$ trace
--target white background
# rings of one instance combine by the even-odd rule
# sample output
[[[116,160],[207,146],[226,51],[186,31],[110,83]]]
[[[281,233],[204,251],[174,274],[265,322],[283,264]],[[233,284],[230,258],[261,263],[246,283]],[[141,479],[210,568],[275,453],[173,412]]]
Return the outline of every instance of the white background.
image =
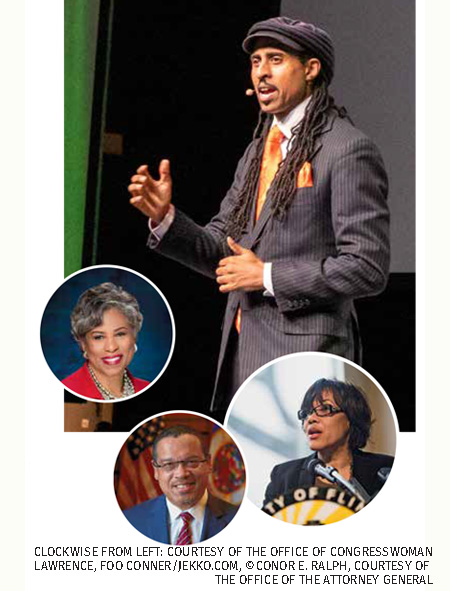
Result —
[[[63,433],[63,394],[42,357],[39,340],[40,317],[48,299],[63,276],[63,0],[24,2],[1,4],[2,116],[2,225],[3,399],[3,476],[2,548],[4,588],[50,591],[64,589],[122,589],[126,584],[165,585],[170,589],[185,584],[207,589],[214,586],[213,574],[176,576],[169,573],[46,573],[33,571],[35,546],[79,545],[102,546],[144,546],[153,544],[130,527],[117,508],[112,485],[113,464],[125,434]],[[207,545],[233,546],[278,545],[282,546],[317,545],[434,545],[434,591],[448,588],[446,577],[448,539],[447,444],[448,430],[448,360],[449,244],[450,194],[447,172],[449,168],[448,10],[446,1],[427,0],[427,14],[423,2],[418,2],[417,25],[418,92],[417,96],[418,294],[417,434],[400,434],[395,468],[381,495],[358,516],[324,528],[303,528],[282,524],[261,514],[250,502],[244,503],[243,510],[226,530]],[[25,82],[23,76],[23,58],[27,65]]]

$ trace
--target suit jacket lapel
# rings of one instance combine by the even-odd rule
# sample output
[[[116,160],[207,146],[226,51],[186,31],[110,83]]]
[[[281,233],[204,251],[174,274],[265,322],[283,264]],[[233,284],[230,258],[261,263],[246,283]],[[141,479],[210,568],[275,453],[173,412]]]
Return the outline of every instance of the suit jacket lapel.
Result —
[[[148,516],[151,524],[151,528],[152,538],[163,543],[170,544],[168,511],[165,494],[156,498],[152,508],[152,514]]]
[[[302,464],[301,468],[298,472],[297,487],[303,488],[307,488],[313,486],[315,482],[315,478],[313,474],[311,474],[307,468],[310,461],[318,456],[315,452],[305,459]]]
[[[267,196],[263,205],[258,219],[254,224],[251,232],[250,233],[250,246],[246,248],[251,248],[254,246],[260,235],[270,218],[271,212],[271,189],[270,187]],[[253,221],[254,219],[256,203],[256,197],[254,198],[255,204],[252,210]]]
[[[205,511],[203,524],[200,541],[204,541],[212,536],[211,529],[213,527],[215,518],[208,505],[205,507]]]
[[[220,500],[208,493],[208,501],[205,510],[204,521],[201,536],[201,542],[219,533],[223,529],[223,525],[221,523],[221,518],[223,517],[224,513]]]

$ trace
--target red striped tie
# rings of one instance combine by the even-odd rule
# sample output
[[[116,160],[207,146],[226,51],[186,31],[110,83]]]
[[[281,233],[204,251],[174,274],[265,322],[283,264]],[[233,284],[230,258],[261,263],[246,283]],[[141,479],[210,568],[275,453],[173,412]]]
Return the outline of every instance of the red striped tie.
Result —
[[[176,542],[176,545],[188,545],[193,543],[192,536],[191,528],[190,527],[190,522],[195,518],[188,512],[182,512],[179,516],[183,521],[183,525]]]

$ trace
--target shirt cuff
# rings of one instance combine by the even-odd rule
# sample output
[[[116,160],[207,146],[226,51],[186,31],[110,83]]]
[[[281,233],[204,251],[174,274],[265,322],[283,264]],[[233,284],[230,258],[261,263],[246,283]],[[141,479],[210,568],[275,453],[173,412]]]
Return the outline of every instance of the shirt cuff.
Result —
[[[175,209],[171,203],[167,213],[159,224],[157,224],[149,217],[148,224],[151,235],[151,247],[157,246],[169,229],[173,222],[175,215]]]
[[[263,283],[265,290],[263,293],[264,296],[274,297],[274,290],[272,280],[272,263],[264,263],[263,276]]]

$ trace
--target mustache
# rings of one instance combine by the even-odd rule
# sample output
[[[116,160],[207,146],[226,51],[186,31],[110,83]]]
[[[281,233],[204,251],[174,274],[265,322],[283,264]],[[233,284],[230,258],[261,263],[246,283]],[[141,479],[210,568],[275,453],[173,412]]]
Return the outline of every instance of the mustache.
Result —
[[[269,83],[263,79],[263,80],[260,81],[257,88],[258,88],[259,91],[262,88],[273,90],[277,90],[277,87],[274,85]]]
[[[196,481],[189,477],[184,477],[186,478],[179,478],[175,480],[171,483],[172,485],[187,484],[194,484],[195,482]]]

